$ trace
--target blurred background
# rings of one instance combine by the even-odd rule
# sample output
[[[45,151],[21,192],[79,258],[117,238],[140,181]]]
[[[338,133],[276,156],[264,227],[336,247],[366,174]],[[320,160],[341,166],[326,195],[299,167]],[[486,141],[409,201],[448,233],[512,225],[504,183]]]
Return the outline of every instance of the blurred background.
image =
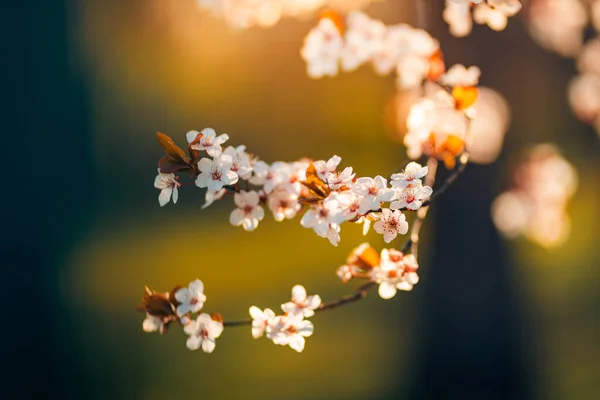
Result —
[[[4,13],[2,65],[5,89],[3,150],[18,177],[5,173],[2,250],[2,292],[6,313],[1,354],[9,373],[0,374],[6,398],[168,399],[182,397],[214,399],[285,399],[504,398],[593,399],[600,398],[600,246],[596,245],[600,234],[600,142],[593,129],[577,121],[567,103],[566,84],[575,73],[574,62],[544,51],[531,40],[520,17],[512,18],[502,34],[477,26],[470,37],[452,38],[442,18],[442,2],[430,1],[426,7],[429,32],[440,40],[448,64],[480,65],[483,83],[505,95],[513,118],[499,160],[487,166],[470,165],[463,176],[431,210],[421,246],[421,281],[413,291],[383,302],[375,293],[362,302],[314,317],[315,331],[301,355],[263,340],[253,341],[248,328],[227,329],[211,355],[186,350],[184,333],[175,329],[166,336],[141,332],[143,314],[135,312],[146,285],[161,292],[200,277],[208,299],[203,310],[222,313],[228,319],[246,319],[249,305],[276,308],[289,297],[290,287],[299,283],[328,300],[353,290],[334,275],[351,249],[363,241],[359,227],[345,227],[337,249],[294,220],[277,223],[269,215],[252,234],[227,223],[232,206],[227,200],[201,212],[203,192],[193,187],[181,187],[179,204],[159,208],[153,182],[161,152],[154,133],[161,130],[183,145],[187,130],[212,127],[268,161],[293,160],[307,155],[319,160],[337,154],[361,175],[387,174],[408,162],[388,109],[395,95],[394,76],[379,77],[367,66],[331,79],[309,80],[298,51],[314,20],[284,20],[270,29],[231,30],[222,19],[200,12],[194,0],[95,1],[48,0],[12,3]],[[542,142],[554,142],[579,173],[580,186],[570,205],[572,234],[562,247],[549,250],[523,240],[504,241],[490,221],[490,203],[510,185],[511,174],[523,148]],[[368,6],[367,13],[388,23],[417,23],[415,2],[389,0]],[[384,245],[378,234],[366,238],[377,249]]]

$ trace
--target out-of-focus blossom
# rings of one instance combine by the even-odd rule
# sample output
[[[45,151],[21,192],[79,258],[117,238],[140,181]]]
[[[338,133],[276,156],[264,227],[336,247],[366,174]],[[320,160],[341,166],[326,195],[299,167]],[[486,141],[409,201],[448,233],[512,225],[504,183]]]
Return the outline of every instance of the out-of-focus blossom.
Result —
[[[476,66],[471,66],[468,68],[461,64],[456,64],[449,68],[448,70],[439,80],[440,84],[447,85],[453,87],[459,86],[462,87],[474,87],[478,85],[481,73],[480,69]]]
[[[301,50],[301,55],[307,64],[307,73],[312,78],[320,78],[324,76],[334,76],[338,73],[339,65],[339,61],[342,54],[343,44],[342,37],[338,28],[332,20],[328,18],[322,18],[316,27],[312,29],[304,40],[304,44]]]
[[[576,77],[569,83],[569,101],[576,115],[584,122],[592,124],[600,119],[600,76],[595,74],[587,73]]]
[[[218,190],[207,190],[205,196],[205,202],[202,206],[201,208],[204,209],[208,207],[216,201],[220,200],[224,195],[226,193],[226,189],[222,188]]]
[[[268,198],[268,204],[276,221],[282,221],[285,219],[292,219],[301,208],[300,202],[298,202],[298,196],[283,187],[279,187],[270,194]]]
[[[275,317],[275,313],[271,309],[267,308],[263,311],[255,306],[250,306],[249,313],[253,320],[252,323],[252,330],[251,330],[253,338],[258,338],[262,337],[264,333],[273,321]]]
[[[259,205],[260,201],[259,194],[255,191],[246,191],[242,190],[238,193],[235,193],[234,197],[234,201],[237,207],[230,215],[230,223],[235,226],[242,226],[245,231],[252,231],[257,228],[258,224],[264,217],[264,209]]]
[[[584,3],[580,0],[532,0],[529,7],[528,19],[529,23],[529,29],[532,36],[540,45],[565,57],[572,57],[579,53],[583,42],[583,32],[588,22],[588,17]]]
[[[379,284],[379,296],[384,299],[389,299],[395,296],[398,290],[408,291],[412,290],[413,286],[418,283],[419,279],[417,274],[418,264],[414,256],[411,254],[406,255],[394,249],[383,249],[381,253],[381,262],[380,266],[374,268],[371,272],[371,279],[375,282]]]
[[[465,0],[446,0],[443,16],[444,21],[449,25],[450,32],[453,36],[462,37],[469,35],[471,33],[473,20],[479,24],[488,26],[495,31],[501,31],[506,28],[508,21],[508,17],[512,17],[520,11],[522,5],[519,0],[488,0],[484,1],[480,0],[475,1]]]
[[[536,146],[531,152],[528,157],[518,168],[515,175],[515,187],[509,191],[502,194],[495,200],[492,206],[492,216],[497,227],[505,235],[512,238],[520,235],[524,235],[531,240],[545,247],[553,247],[562,244],[569,234],[570,222],[566,210],[568,202],[575,192],[577,185],[577,173],[573,166],[561,156],[557,149],[551,145],[545,144]]]

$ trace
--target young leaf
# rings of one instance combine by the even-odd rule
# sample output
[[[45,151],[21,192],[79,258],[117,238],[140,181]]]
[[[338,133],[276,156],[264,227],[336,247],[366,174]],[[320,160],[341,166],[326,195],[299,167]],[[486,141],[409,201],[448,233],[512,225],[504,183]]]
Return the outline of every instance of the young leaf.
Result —
[[[182,149],[178,147],[168,135],[158,132],[157,133],[157,138],[161,146],[169,157],[173,159],[177,164],[185,164],[190,165],[191,162],[189,158]]]

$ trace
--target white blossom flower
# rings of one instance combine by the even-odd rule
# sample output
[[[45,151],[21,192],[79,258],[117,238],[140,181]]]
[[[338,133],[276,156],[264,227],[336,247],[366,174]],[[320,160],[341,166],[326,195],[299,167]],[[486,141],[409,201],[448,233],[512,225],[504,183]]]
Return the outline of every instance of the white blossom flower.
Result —
[[[470,1],[465,1],[459,2],[452,0],[446,0],[443,15],[443,19],[449,26],[450,33],[456,37],[464,37],[470,34],[472,30],[473,22],[471,14],[471,5]]]
[[[142,328],[144,332],[152,333],[157,331],[162,334],[164,332],[165,326],[163,320],[159,317],[153,316],[147,313],[146,314],[146,318],[143,322]]]
[[[318,309],[321,303],[321,299],[319,295],[315,295],[307,296],[305,288],[301,285],[297,285],[292,288],[292,294],[291,301],[281,305],[282,310],[290,315],[299,315],[303,317],[310,317],[315,314],[314,310]]]
[[[374,228],[377,233],[383,234],[385,243],[389,243],[396,238],[397,234],[406,234],[408,230],[408,224],[405,215],[398,210],[394,211],[384,208],[381,213],[380,219],[374,224]]]
[[[307,72],[310,77],[315,79],[325,76],[335,76],[338,72],[340,59],[343,47],[343,41],[340,32],[334,22],[328,18],[322,18],[319,22],[317,26],[312,29],[306,37],[300,54],[307,64]]]
[[[198,151],[205,150],[209,156],[214,157],[221,155],[222,150],[221,145],[226,142],[229,138],[228,134],[224,134],[217,136],[215,130],[211,128],[204,128],[200,133],[202,136],[197,143],[191,144],[191,148]],[[199,132],[193,130],[188,132],[186,136],[188,143],[195,142],[198,136]]]
[[[406,167],[402,173],[396,173],[391,176],[391,186],[398,188],[403,188],[415,185],[417,186],[421,184],[421,180],[428,172],[428,166],[423,167],[418,163],[414,162],[410,162]]]
[[[339,243],[340,239],[340,231],[341,229],[338,223],[330,223],[328,227],[326,232],[323,234],[316,232],[319,236],[328,239],[329,241],[332,245],[337,247]]]
[[[507,18],[516,14],[521,8],[521,4],[519,0],[488,0],[488,2],[477,5],[473,12],[473,17],[474,21],[481,25],[486,24],[492,29],[496,31],[501,31],[505,29],[507,25]]]
[[[282,221],[285,219],[292,219],[301,208],[297,195],[292,193],[284,187],[277,187],[268,197],[268,204],[276,221]]]
[[[339,204],[334,196],[336,195],[327,198],[322,202],[314,205],[306,211],[301,220],[301,225],[306,228],[312,228],[319,235],[325,238],[328,233],[329,229],[331,223],[335,223],[335,220],[339,211],[338,209]]]
[[[303,319],[301,315],[290,315],[286,316],[277,316],[267,330],[267,337],[276,344],[281,345],[289,345],[290,347],[298,352],[302,352],[305,346],[305,337],[311,336],[314,330],[314,327],[311,321]]]
[[[342,192],[332,192],[324,201],[335,201],[336,203],[333,207],[337,208],[332,218],[335,223],[339,224],[343,222],[352,220],[358,217],[360,207],[363,201],[363,197],[358,195],[352,191],[346,191]]]
[[[476,66],[471,66],[468,68],[461,64],[455,64],[447,70],[447,72],[440,78],[439,82],[445,85],[453,87],[473,87],[477,86],[479,82],[479,78],[481,74],[481,70]]]
[[[189,312],[195,313],[201,310],[206,299],[206,297],[203,293],[204,286],[202,281],[197,279],[189,284],[188,288],[180,288],[175,294],[175,299],[180,303],[177,307],[177,314],[181,316]]]
[[[256,185],[264,185],[268,175],[270,168],[269,164],[261,160],[257,160],[252,164],[253,174],[249,179],[249,183]]]
[[[381,255],[381,265],[373,269],[371,275],[373,281],[379,284],[378,292],[381,298],[385,299],[389,299],[395,296],[398,290],[410,291],[419,279],[417,273],[418,265],[415,258],[412,254],[404,255],[400,252],[396,251],[390,255],[390,250],[384,249]]]
[[[260,201],[260,197],[256,191],[246,191],[242,190],[238,193],[235,193],[234,197],[234,201],[237,207],[230,215],[230,223],[235,226],[243,226],[244,230],[248,231],[252,231],[257,228],[258,224],[264,217],[264,209],[259,205]]]
[[[433,191],[429,186],[414,185],[409,187],[401,188],[396,189],[397,196],[395,201],[390,204],[390,209],[395,210],[406,208],[412,210],[418,210],[421,206],[424,200],[428,199],[431,195]]]
[[[237,173],[241,179],[248,180],[252,174],[252,168],[250,160],[250,156],[246,152],[246,145],[241,145],[237,147],[230,146],[225,149],[223,153],[232,156],[232,165],[231,170]]]
[[[335,190],[339,190],[344,187],[348,187],[351,185],[355,175],[352,167],[347,167],[341,172],[331,172],[326,175],[325,181],[328,185],[330,189]]]
[[[209,158],[202,158],[198,163],[198,168],[200,172],[195,182],[198,187],[203,188],[207,188],[214,191],[221,190],[223,186],[236,184],[239,178],[236,172],[231,170],[232,162],[232,157],[226,154],[224,154],[215,157],[213,161]]]
[[[395,194],[393,190],[387,187],[387,180],[379,175],[374,178],[365,177],[358,178],[352,187],[352,191],[362,197],[362,201],[358,212],[363,214],[369,211],[379,209],[381,202],[387,202],[391,201]]]
[[[222,188],[218,190],[207,190],[205,196],[205,202],[200,209],[204,209],[208,207],[216,201],[220,200],[226,192],[226,188]]]
[[[182,185],[177,181],[176,176],[172,173],[162,173],[158,168],[158,174],[155,179],[154,186],[161,191],[158,198],[161,207],[165,205],[170,201],[172,196],[173,203],[176,203],[178,199],[178,187]]]
[[[352,279],[353,275],[353,269],[351,266],[347,265],[342,265],[344,266],[339,267],[336,273],[338,277],[342,280],[343,283],[346,283]]]
[[[275,313],[270,308],[265,308],[264,311],[255,306],[251,306],[249,310],[250,315],[253,319],[252,324],[252,336],[256,339],[262,337],[264,333],[267,329],[272,323],[275,317]]]
[[[327,161],[315,161],[313,164],[315,168],[317,176],[322,180],[325,181],[329,173],[334,173],[338,166],[341,161],[341,157],[334,155]]]
[[[212,353],[216,345],[215,341],[221,334],[224,328],[222,323],[217,321],[213,320],[209,314],[204,313],[199,315],[195,321],[193,320],[184,326],[184,332],[190,336],[186,344],[189,350],[196,350],[201,347],[205,353]]]

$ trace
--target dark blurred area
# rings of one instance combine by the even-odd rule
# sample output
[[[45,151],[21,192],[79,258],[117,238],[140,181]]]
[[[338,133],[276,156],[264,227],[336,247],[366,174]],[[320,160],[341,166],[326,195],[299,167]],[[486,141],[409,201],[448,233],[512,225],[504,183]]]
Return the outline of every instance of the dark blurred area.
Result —
[[[464,175],[431,210],[421,246],[421,280],[414,290],[384,302],[373,293],[364,301],[315,318],[315,332],[302,355],[252,338],[246,329],[225,331],[213,355],[187,351],[183,334],[174,331],[163,337],[141,332],[143,315],[134,311],[146,285],[161,290],[199,278],[204,281],[210,309],[239,320],[251,305],[274,308],[288,297],[290,288],[299,282],[328,300],[352,290],[340,284],[334,272],[352,248],[363,241],[359,229],[345,228],[338,249],[299,226],[298,219],[277,224],[268,215],[255,233],[244,232],[227,224],[230,207],[225,201],[201,212],[203,192],[182,186],[178,205],[159,208],[152,184],[161,152],[154,135],[159,130],[184,144],[186,131],[209,126],[229,134],[231,145],[243,144],[267,161],[338,155],[362,175],[388,174],[408,160],[384,111],[395,94],[393,77],[377,77],[369,67],[331,79],[309,80],[298,51],[313,21],[284,20],[271,29],[230,30],[222,20],[200,12],[191,0],[12,2],[5,11],[3,73],[8,95],[4,100],[5,154],[18,176],[6,173],[2,211],[2,295],[7,324],[2,333],[2,357],[7,367],[2,377],[3,398],[171,399],[176,397],[290,399],[547,399],[595,399],[600,397],[599,289],[600,145],[597,134],[574,118],[566,100],[566,84],[575,71],[572,61],[545,52],[528,37],[522,18],[512,18],[505,33],[477,27],[468,39],[451,38],[441,17],[443,2],[428,2],[428,31],[440,40],[448,64],[479,65],[483,84],[501,92],[511,105],[512,121],[500,159],[489,165],[469,165]],[[554,142],[579,171],[580,188],[571,205],[572,235],[561,248],[545,250],[523,240],[504,241],[490,219],[490,203],[509,183],[510,173],[523,147],[540,142]],[[389,23],[417,23],[413,1],[387,1],[371,5],[366,12]],[[384,242],[373,234],[366,239],[379,249]]]

